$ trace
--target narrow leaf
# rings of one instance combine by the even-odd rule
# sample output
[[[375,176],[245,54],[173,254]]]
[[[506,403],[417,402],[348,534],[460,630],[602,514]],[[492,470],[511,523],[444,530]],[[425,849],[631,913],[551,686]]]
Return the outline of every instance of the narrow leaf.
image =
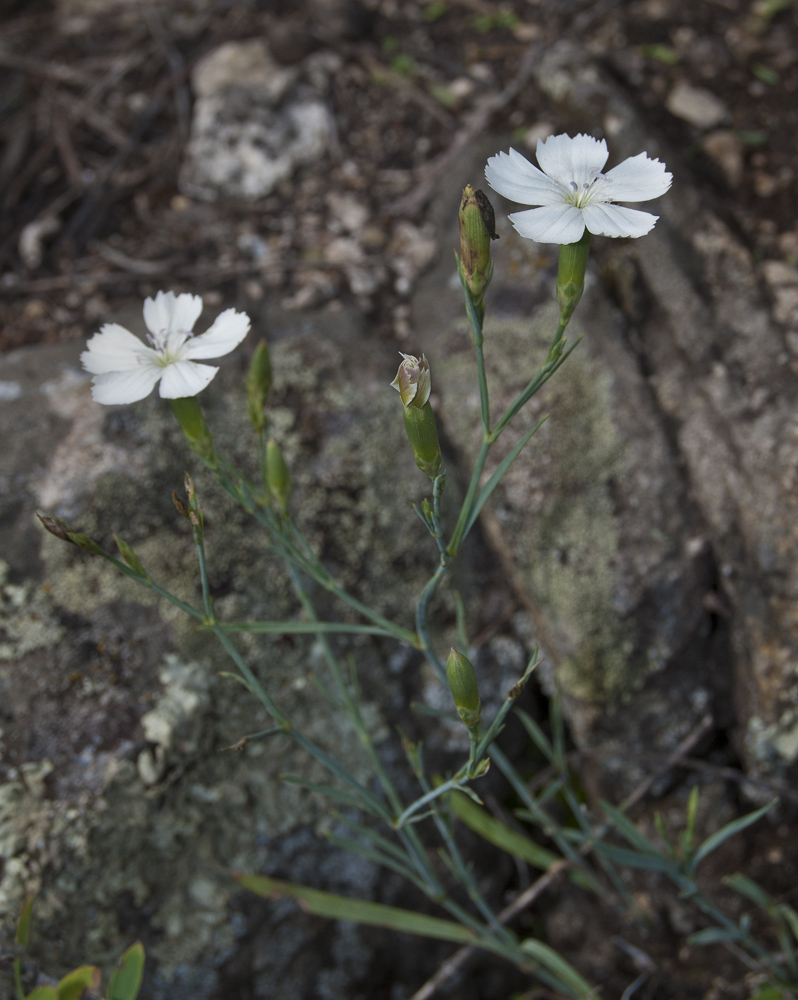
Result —
[[[554,750],[549,740],[538,723],[534,720],[523,709],[517,709],[516,714],[539,750],[550,763],[554,763],[555,759]]]
[[[354,805],[366,811],[379,816],[380,814],[371,809],[368,802],[364,802],[363,798],[353,791],[338,788],[327,784],[313,782],[294,775],[281,775],[281,779],[288,784],[299,785],[310,791],[324,796],[332,801],[347,805]]]
[[[798,913],[790,906],[786,904],[782,904],[779,908],[781,914],[789,925],[794,937],[795,937],[798,942]]]
[[[29,895],[26,900],[17,922],[15,938],[15,943],[23,949],[27,949],[29,941],[30,926],[34,899],[34,895]]]
[[[730,928],[712,927],[697,932],[690,935],[687,940],[689,944],[693,944],[706,945],[734,941],[744,938],[743,931]]]
[[[528,431],[512,449],[492,474],[479,492],[465,527],[464,535],[468,533],[478,517],[485,504],[509,468],[543,423],[548,419],[548,415],[540,420],[532,429]]]
[[[97,967],[86,965],[75,970],[63,977],[56,988],[58,1000],[80,1000],[86,992],[98,990],[101,980],[101,972]]]
[[[242,633],[276,635],[299,634],[313,635],[325,633],[388,636],[392,635],[387,630],[379,626],[316,621],[296,622],[268,621],[256,621],[254,622],[233,622],[219,623],[215,626],[227,633]]]
[[[145,958],[145,952],[141,943],[137,942],[125,951],[111,977],[108,990],[108,1000],[136,1000],[142,983]]]
[[[594,992],[590,985],[571,965],[549,946],[540,941],[531,938],[523,941],[520,946],[522,950],[556,975],[563,983],[569,987],[580,1000],[586,1000],[595,996]]]
[[[460,793],[453,793],[449,799],[452,810],[467,826],[481,837],[512,856],[520,858],[536,868],[545,870],[558,859],[557,855],[539,846],[530,839],[511,829],[493,817],[484,809],[475,804]]]
[[[264,897],[287,896],[296,900],[303,909],[315,915],[389,928],[393,930],[465,944],[479,944],[477,934],[456,923],[398,908],[376,903],[345,897],[266,877],[247,875],[236,875],[242,886]]]
[[[639,850],[659,857],[660,853],[655,844],[638,829],[636,825],[619,810],[608,803],[602,800],[600,804],[610,821],[627,841]]]
[[[771,911],[774,906],[774,900],[756,883],[751,879],[741,873],[736,873],[726,877],[722,881],[731,888],[767,911]]]
[[[692,863],[694,867],[709,854],[728,839],[757,821],[778,804],[778,798],[774,798],[771,802],[757,810],[727,824],[704,841],[696,851]]]
[[[620,865],[654,871],[664,872],[672,874],[676,871],[675,865],[667,858],[661,855],[645,854],[607,844],[602,842],[597,842],[593,845],[596,853]]]

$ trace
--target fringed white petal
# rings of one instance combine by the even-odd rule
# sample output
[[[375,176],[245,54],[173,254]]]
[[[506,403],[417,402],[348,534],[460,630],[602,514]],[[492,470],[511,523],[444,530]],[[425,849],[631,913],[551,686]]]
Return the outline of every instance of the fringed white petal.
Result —
[[[568,244],[577,242],[583,236],[585,225],[581,211],[576,207],[564,204],[536,208],[508,216],[521,236],[542,243]]]
[[[607,172],[600,192],[601,200],[613,201],[636,202],[655,199],[667,192],[672,182],[672,174],[666,171],[665,165],[657,159],[650,159],[644,152],[627,159]]]
[[[192,359],[200,359],[215,358],[225,355],[230,352],[242,342],[250,328],[250,320],[247,315],[230,308],[221,313],[217,318],[208,331],[187,341],[182,351],[182,357]]]
[[[546,174],[568,186],[574,183],[580,187],[601,171],[609,156],[606,142],[584,134],[580,134],[573,138],[566,135],[550,136],[544,141],[539,139],[537,147],[537,158],[541,168]]]
[[[218,367],[199,364],[189,361],[176,361],[164,367],[159,391],[162,398],[182,398],[196,395],[206,387],[218,372]]]
[[[602,235],[615,238],[620,237],[631,237],[636,238],[647,234],[654,226],[659,217],[648,213],[611,204],[592,204],[585,207],[582,211],[587,228],[593,235]]]
[[[126,404],[138,401],[148,396],[163,372],[162,368],[149,364],[140,364],[137,369],[103,373],[93,376],[92,397],[96,402],[106,405]]]
[[[170,330],[179,333],[191,332],[203,309],[203,302],[201,296],[182,293],[176,297],[171,318]]]
[[[118,323],[104,324],[99,333],[89,339],[86,350],[81,354],[81,362],[85,370],[93,374],[98,374],[139,368],[141,356],[154,358],[156,353],[142,343],[139,339]]]
[[[529,205],[543,205],[554,204],[562,201],[564,194],[562,187],[554,180],[547,176],[514,149],[510,149],[509,154],[502,152],[489,159],[485,171],[486,179],[493,190],[512,201]]]
[[[159,291],[154,299],[149,297],[145,299],[143,310],[144,319],[148,330],[156,336],[170,329],[175,303],[175,296],[173,292],[167,292]]]

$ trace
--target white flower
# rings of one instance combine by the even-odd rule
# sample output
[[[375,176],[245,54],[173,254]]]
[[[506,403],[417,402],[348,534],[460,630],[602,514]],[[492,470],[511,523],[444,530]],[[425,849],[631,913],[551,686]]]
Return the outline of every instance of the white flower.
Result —
[[[221,312],[207,332],[195,337],[192,330],[203,308],[201,296],[159,291],[155,298],[146,298],[143,309],[144,320],[148,330],[149,346],[118,323],[105,324],[88,342],[87,349],[81,355],[82,367],[93,375],[92,394],[95,401],[107,405],[129,403],[145,398],[160,379],[160,397],[169,399],[194,396],[207,386],[218,371],[218,367],[195,363],[197,359],[215,358],[229,353],[243,340],[250,328],[250,317],[231,308]]]
[[[617,200],[634,202],[651,200],[664,194],[671,186],[672,176],[658,159],[652,160],[644,153],[628,158],[605,174],[601,172],[609,155],[605,141],[581,133],[573,138],[565,134],[538,141],[536,152],[540,170],[514,149],[490,158],[485,171],[486,180],[494,190],[510,200],[540,207],[508,216],[520,235],[542,243],[572,244],[580,240],[586,227],[591,234],[613,237],[641,237],[652,229],[659,216],[612,204]]]

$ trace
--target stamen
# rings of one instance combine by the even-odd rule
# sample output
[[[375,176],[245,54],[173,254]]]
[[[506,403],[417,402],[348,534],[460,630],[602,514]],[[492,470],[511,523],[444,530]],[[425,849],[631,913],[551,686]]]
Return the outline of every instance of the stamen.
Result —
[[[576,193],[578,190],[578,186],[576,182],[575,181],[571,181],[570,183],[572,188]]]

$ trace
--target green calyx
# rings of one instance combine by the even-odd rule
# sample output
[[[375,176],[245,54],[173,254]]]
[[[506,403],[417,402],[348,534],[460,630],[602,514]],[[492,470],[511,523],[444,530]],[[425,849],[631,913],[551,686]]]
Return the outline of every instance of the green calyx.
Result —
[[[416,464],[420,470],[430,477],[434,479],[441,467],[441,453],[438,438],[435,417],[428,401],[420,408],[414,405],[404,405],[404,422],[407,435],[414,453]]]
[[[292,483],[290,473],[281,450],[274,440],[270,439],[267,444],[266,457],[266,470],[267,486],[272,497],[282,514],[286,514],[292,490]]]
[[[256,433],[261,434],[266,426],[267,421],[265,413],[265,409],[272,382],[272,369],[268,347],[265,340],[261,340],[256,348],[251,362],[246,381],[247,403],[247,413],[251,424]]]
[[[196,397],[192,396],[168,400],[170,406],[185,436],[191,450],[205,460],[211,460],[214,454],[212,437],[201,411]]]
[[[469,729],[475,729],[479,724],[481,713],[481,703],[475,669],[467,657],[452,648],[449,655],[446,666],[446,676],[455,704],[459,717]]]
[[[487,196],[480,190],[475,190],[471,185],[467,185],[463,192],[459,213],[461,252],[459,266],[462,279],[475,305],[480,305],[492,277],[493,267],[491,256],[491,240],[499,238],[495,230],[495,216],[493,208]]]
[[[590,233],[586,228],[584,234],[577,243],[561,245],[559,257],[557,285],[557,300],[560,308],[561,320],[564,326],[571,317],[583,293],[586,268],[589,255],[590,243]]]

